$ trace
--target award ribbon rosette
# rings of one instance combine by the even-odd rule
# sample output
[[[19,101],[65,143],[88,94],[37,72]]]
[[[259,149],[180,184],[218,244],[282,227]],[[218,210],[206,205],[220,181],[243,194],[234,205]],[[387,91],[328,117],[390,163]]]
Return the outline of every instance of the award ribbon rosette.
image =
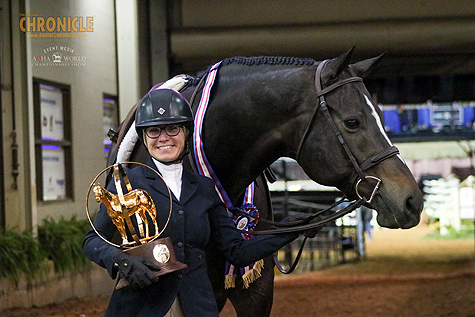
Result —
[[[179,262],[176,258],[171,239],[169,237],[159,238],[167,226],[171,216],[172,210],[172,196],[167,185],[170,202],[170,206],[168,218],[161,232],[157,222],[157,213],[154,202],[151,197],[145,190],[139,189],[133,189],[122,165],[123,164],[130,164],[141,165],[154,171],[162,180],[166,184],[161,175],[156,171],[147,165],[137,162],[122,162],[109,166],[97,175],[89,187],[86,199],[86,212],[91,226],[98,236],[108,243],[122,249],[126,254],[145,258],[160,267],[160,271],[153,271],[158,276],[186,268],[186,264]],[[91,190],[94,192],[96,202],[102,202],[106,208],[108,215],[120,234],[122,241],[120,245],[115,244],[101,236],[94,225],[89,212],[88,203]],[[95,185],[98,178],[111,169],[113,169],[113,179],[118,194],[111,193],[99,184]],[[121,278],[117,284],[115,289],[119,289],[129,285],[127,281]],[[126,193],[122,190],[125,183]]]

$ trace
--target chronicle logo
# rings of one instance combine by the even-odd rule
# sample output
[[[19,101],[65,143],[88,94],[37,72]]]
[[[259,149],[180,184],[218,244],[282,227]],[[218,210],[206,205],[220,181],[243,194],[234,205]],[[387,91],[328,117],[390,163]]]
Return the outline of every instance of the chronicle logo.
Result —
[[[83,56],[75,54],[75,50],[68,46],[55,45],[44,48],[41,54],[32,57],[32,66],[70,66],[72,67],[85,66],[87,58]]]
[[[22,32],[26,33],[26,36],[33,39],[58,38],[86,38],[88,34],[94,31],[93,25],[95,16],[62,16],[52,17],[54,16],[43,17],[36,13],[20,13],[19,27]]]

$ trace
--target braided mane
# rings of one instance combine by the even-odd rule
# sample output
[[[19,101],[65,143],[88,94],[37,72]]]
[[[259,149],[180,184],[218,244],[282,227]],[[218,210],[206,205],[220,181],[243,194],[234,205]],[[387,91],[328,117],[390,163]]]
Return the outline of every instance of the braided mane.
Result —
[[[269,56],[247,57],[238,56],[224,59],[221,64],[222,65],[238,64],[247,66],[260,65],[290,65],[297,66],[312,65],[316,63],[314,59],[308,58],[282,57],[275,56],[273,57]],[[189,76],[187,79],[188,84],[192,86],[196,86],[205,75],[206,77],[211,69],[211,65],[208,69],[199,76],[195,78]]]
[[[239,56],[235,57],[229,58],[223,60],[222,65],[227,65],[235,63],[248,66],[259,65],[297,65],[295,66],[302,65],[313,65],[315,62],[315,60],[308,58],[283,57],[271,57],[267,56],[251,57],[244,57]]]

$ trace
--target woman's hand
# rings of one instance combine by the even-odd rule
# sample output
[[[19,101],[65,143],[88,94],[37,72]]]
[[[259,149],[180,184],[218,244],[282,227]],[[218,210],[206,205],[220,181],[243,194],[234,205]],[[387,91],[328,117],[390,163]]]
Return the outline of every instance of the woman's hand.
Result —
[[[133,288],[143,288],[153,283],[157,282],[159,278],[155,275],[153,271],[160,271],[160,267],[151,262],[147,259],[127,254],[119,250],[119,251],[114,254],[113,259],[118,266],[120,274],[120,277],[126,279]]]

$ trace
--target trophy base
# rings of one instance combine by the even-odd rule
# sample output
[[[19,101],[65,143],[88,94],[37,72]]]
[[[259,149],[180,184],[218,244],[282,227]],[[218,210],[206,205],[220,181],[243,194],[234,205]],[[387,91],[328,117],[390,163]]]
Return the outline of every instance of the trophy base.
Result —
[[[160,267],[161,271],[153,271],[156,276],[160,276],[169,273],[189,267],[187,265],[177,260],[173,247],[172,240],[168,237],[165,238],[157,239],[151,242],[134,247],[124,250],[125,254],[141,257],[146,259]],[[121,278],[115,288],[117,290],[129,286],[129,284],[126,279]]]

